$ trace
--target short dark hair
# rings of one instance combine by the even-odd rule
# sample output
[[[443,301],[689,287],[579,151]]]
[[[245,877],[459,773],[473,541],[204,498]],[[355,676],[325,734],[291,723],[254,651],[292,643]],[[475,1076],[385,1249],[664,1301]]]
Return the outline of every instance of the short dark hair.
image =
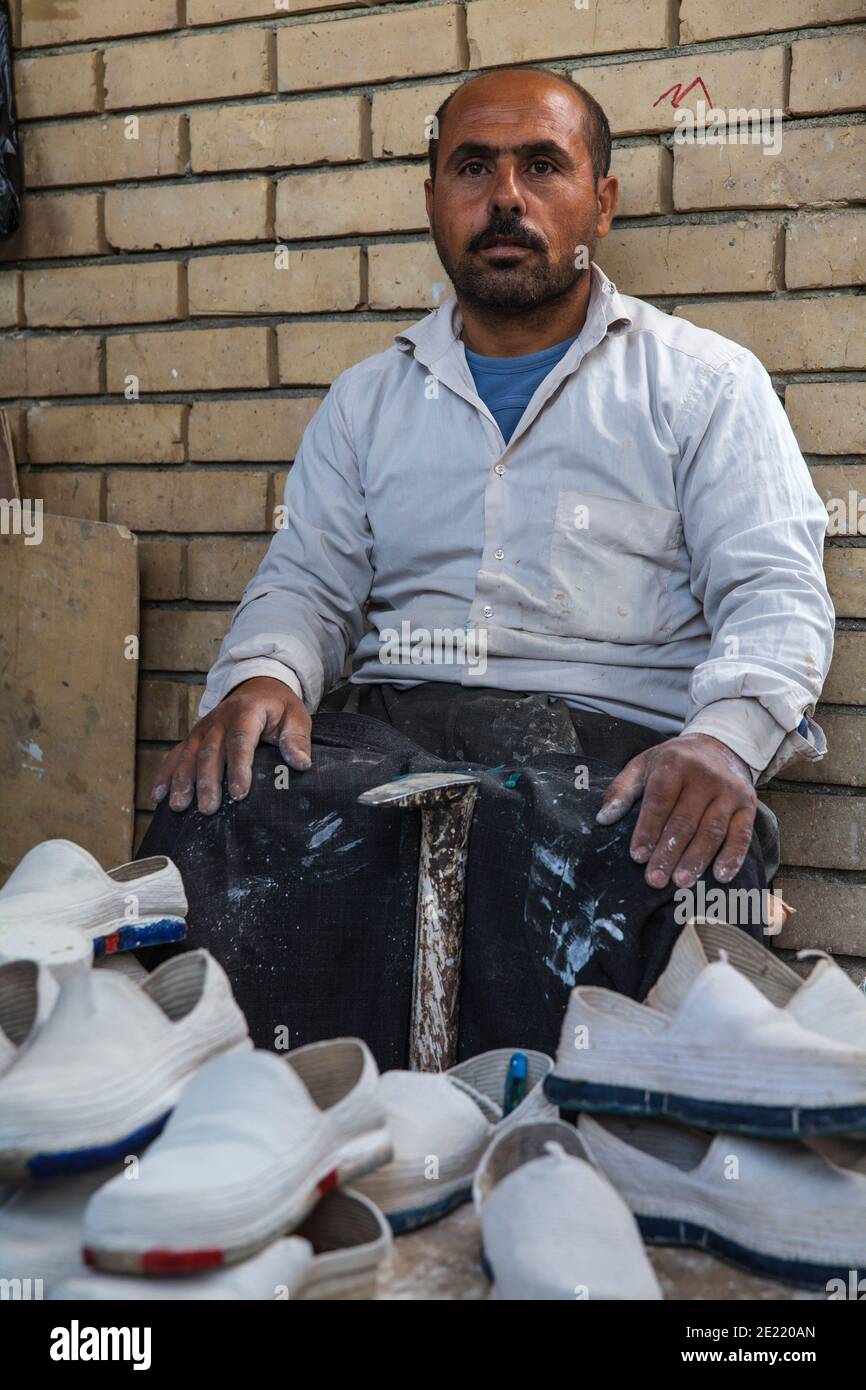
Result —
[[[562,83],[581,98],[585,109],[585,133],[591,159],[595,184],[609,173],[611,158],[611,134],[608,119],[602,107],[584,87],[555,71],[538,65],[494,70],[497,72],[528,71],[540,72]],[[486,72],[474,74],[443,101],[435,113],[428,151],[430,178],[435,181],[438,154],[439,136],[444,118],[453,99],[463,88],[479,78],[490,74]]]

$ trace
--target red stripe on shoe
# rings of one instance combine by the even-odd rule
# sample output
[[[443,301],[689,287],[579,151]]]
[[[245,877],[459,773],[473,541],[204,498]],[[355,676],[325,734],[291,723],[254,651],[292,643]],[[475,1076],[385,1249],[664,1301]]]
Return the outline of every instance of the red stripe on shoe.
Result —
[[[119,930],[102,937],[104,954],[113,954],[118,952],[120,939]]]
[[[335,1167],[317,1184],[319,1193],[323,1196],[338,1187],[338,1171]]]
[[[212,1248],[192,1251],[152,1250],[144,1253],[141,1258],[141,1272],[147,1274],[171,1274],[212,1269],[222,1267],[224,1262],[224,1252],[220,1249]]]

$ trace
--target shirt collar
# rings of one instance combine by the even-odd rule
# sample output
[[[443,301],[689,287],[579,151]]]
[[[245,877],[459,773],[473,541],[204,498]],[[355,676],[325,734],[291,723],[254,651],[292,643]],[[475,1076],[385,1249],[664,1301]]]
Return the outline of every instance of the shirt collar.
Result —
[[[442,357],[459,340],[463,321],[456,295],[452,295],[440,306],[419,322],[395,337],[396,346],[406,352],[412,351],[424,365],[431,366]],[[599,266],[594,261],[590,267],[591,287],[586,319],[577,341],[569,352],[579,345],[582,349],[581,356],[600,341],[615,326],[628,327],[633,322],[625,300]]]

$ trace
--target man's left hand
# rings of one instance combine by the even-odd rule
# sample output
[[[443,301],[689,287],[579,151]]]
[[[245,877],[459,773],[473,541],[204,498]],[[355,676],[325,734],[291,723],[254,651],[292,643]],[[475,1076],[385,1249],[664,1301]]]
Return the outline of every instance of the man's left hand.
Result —
[[[672,878],[679,887],[692,886],[713,862],[715,879],[726,883],[740,871],[750,846],[757,802],[749,766],[724,743],[704,733],[685,733],[653,747],[633,758],[609,785],[596,820],[609,825],[621,819],[642,795],[642,806],[629,848],[634,861],[647,864],[645,879],[650,886],[663,889]]]

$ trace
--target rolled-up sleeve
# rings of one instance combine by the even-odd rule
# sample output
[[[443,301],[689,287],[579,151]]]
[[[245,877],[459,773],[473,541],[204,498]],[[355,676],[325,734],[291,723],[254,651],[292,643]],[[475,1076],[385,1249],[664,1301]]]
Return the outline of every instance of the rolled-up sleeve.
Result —
[[[357,458],[340,398],[338,379],[308,425],[284,490],[284,524],[277,529],[258,571],[245,590],[217,659],[209,674],[199,713],[204,716],[235,686],[254,675],[273,675],[294,688],[293,678],[299,682],[306,707],[314,712],[325,692],[339,680],[348,653],[356,647],[364,630],[363,611],[372,583],[372,541]]]
[[[827,748],[822,730],[811,718],[828,670],[833,648],[834,614],[823,573],[823,543],[828,517],[766,370],[751,353],[744,350],[720,369],[706,368],[683,405],[680,436],[682,453],[676,488],[691,560],[691,590],[701,602],[712,633],[710,650],[691,675],[686,730],[716,736],[735,750],[764,781],[794,757],[821,758]]]

